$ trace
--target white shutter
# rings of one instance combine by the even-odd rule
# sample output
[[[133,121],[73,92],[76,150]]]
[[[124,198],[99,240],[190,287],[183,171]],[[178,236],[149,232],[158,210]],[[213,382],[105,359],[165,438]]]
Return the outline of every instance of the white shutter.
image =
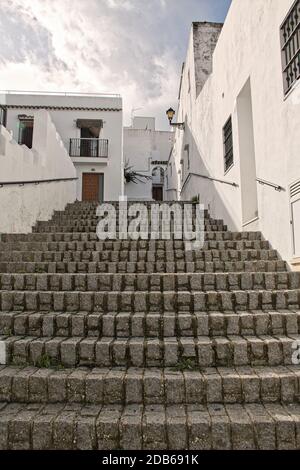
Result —
[[[291,213],[292,229],[294,255],[300,258],[300,180],[296,181],[298,182],[293,183],[290,187]]]

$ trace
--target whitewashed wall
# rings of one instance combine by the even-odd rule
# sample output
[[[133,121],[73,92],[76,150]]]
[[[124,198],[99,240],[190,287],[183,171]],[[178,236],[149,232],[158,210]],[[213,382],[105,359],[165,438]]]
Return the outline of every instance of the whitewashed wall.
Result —
[[[291,238],[289,193],[289,185],[300,178],[300,161],[299,157],[300,139],[300,81],[288,96],[284,98],[281,57],[280,27],[294,0],[233,0],[213,55],[212,72],[198,96],[196,92],[193,30],[191,34],[183,76],[178,115],[178,119],[186,120],[186,132],[177,130],[172,161],[174,167],[173,182],[180,190],[180,160],[186,158],[183,148],[188,143],[190,147],[190,167],[189,171],[237,183],[238,188],[192,176],[181,194],[181,199],[188,199],[197,194],[215,217],[224,218],[230,229],[260,230],[283,257],[289,260],[293,257]],[[281,185],[287,190],[279,193],[267,186],[252,185],[247,189],[253,170],[247,172],[247,159],[251,157],[251,151],[248,156],[242,139],[249,139],[249,135],[244,136],[245,123],[249,117],[244,112],[243,98],[247,85],[251,91],[252,101],[254,151],[256,177]],[[224,175],[223,139],[222,129],[230,114],[233,122],[234,166]],[[257,217],[250,217],[255,211],[255,197],[257,197]],[[185,161],[183,181],[188,173]],[[189,70],[191,83],[189,93],[188,74]]]
[[[129,163],[133,170],[145,175],[152,176],[152,170],[158,165],[153,165],[152,162],[157,161],[167,161],[169,157],[173,141],[173,133],[168,131],[161,131],[155,130],[155,122],[154,118],[144,118],[136,117],[133,123],[133,127],[124,127],[124,161]],[[152,200],[152,179],[139,184],[129,183],[125,183],[125,194],[129,199],[144,200]]]
[[[0,125],[0,182],[41,180],[64,178],[76,178],[76,170],[65,148],[63,143],[52,122],[49,114],[42,110],[37,112],[33,136],[33,145],[31,150],[24,145],[20,146],[13,139],[11,134],[4,127]],[[21,232],[28,233],[37,220],[46,220],[50,218],[54,210],[62,210],[68,202],[73,202],[76,198],[76,180],[67,182],[55,182],[36,185],[31,184],[22,186],[17,185],[0,187],[0,232],[5,233]]]
[[[108,159],[104,162],[94,158],[86,157],[76,157],[72,159],[77,170],[78,181],[77,186],[77,199],[82,200],[82,172],[90,172],[92,168],[95,173],[104,173],[104,200],[118,200],[119,195],[123,194],[124,190],[123,173],[123,125],[122,98],[117,96],[87,96],[83,95],[75,96],[45,95],[13,94],[0,95],[0,104],[17,106],[14,108],[8,108],[7,115],[7,128],[13,132],[14,139],[18,141],[19,127],[18,114],[25,114],[35,117],[34,126],[36,125],[38,109],[32,109],[32,106],[63,107],[71,109],[49,109],[50,116],[68,152],[71,138],[80,138],[80,130],[76,125],[77,119],[96,119],[103,120],[103,127],[100,132],[99,139],[108,139]]]

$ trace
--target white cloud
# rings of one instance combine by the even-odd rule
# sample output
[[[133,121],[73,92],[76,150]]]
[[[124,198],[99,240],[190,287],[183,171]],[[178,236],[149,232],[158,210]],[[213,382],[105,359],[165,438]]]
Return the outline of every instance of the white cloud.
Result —
[[[0,3],[0,36],[7,39],[0,42],[0,89],[54,90],[62,91],[103,92],[121,93],[124,99],[125,119],[127,124],[132,108],[142,107],[141,114],[152,114],[158,117],[159,124],[166,126],[164,111],[169,105],[176,105],[180,68],[185,52],[189,27],[192,20],[197,20],[200,10],[204,15],[211,0],[150,0],[8,0]]]

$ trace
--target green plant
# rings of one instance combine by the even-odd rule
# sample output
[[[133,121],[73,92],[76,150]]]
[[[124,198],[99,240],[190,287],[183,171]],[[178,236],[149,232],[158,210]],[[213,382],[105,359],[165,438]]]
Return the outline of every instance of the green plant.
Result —
[[[191,199],[191,202],[194,203],[199,203],[199,195],[195,196],[194,195]]]
[[[49,355],[45,354],[44,354],[35,362],[35,366],[39,367],[40,368],[50,368],[52,363],[51,357]]]
[[[133,170],[133,166],[129,166],[129,162],[127,160],[125,163],[124,172],[124,176],[126,183],[130,183],[131,182],[135,184],[139,183],[143,183],[144,185],[147,180],[151,180],[153,178],[149,175],[144,175]]]
[[[47,368],[62,369],[64,368],[63,364],[59,363],[57,359],[53,358],[52,358],[47,354],[42,354],[35,363],[34,365],[37,367],[42,368]]]

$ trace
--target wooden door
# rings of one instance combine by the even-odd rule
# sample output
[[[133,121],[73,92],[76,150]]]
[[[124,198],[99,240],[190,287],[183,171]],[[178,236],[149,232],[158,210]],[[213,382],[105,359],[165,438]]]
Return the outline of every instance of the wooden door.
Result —
[[[83,173],[82,178],[82,200],[85,201],[100,201],[100,175],[96,173]]]
[[[163,190],[162,186],[153,186],[152,191],[152,196],[155,201],[162,201],[163,199]]]

